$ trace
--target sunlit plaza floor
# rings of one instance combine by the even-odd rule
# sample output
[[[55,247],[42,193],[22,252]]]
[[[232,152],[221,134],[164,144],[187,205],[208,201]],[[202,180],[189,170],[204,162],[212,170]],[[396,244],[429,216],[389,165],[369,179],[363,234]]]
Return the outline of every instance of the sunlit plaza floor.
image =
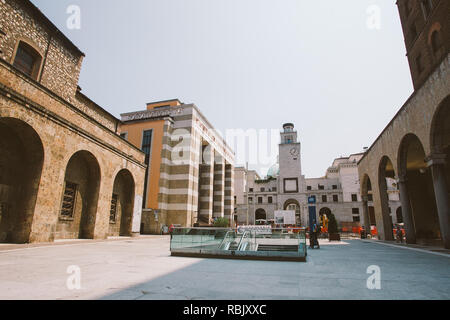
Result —
[[[450,299],[450,256],[415,249],[407,250],[403,248],[370,241],[348,240],[338,243],[322,241],[320,250],[308,250],[307,262],[250,261],[170,257],[169,238],[165,236],[148,236],[140,238],[112,239],[108,241],[78,241],[36,246],[10,246],[4,245],[0,247],[0,299],[215,299],[428,299]],[[379,266],[381,283],[381,289],[368,289],[367,280],[372,275],[367,273],[368,266]],[[81,289],[73,288],[74,270],[79,270]]]

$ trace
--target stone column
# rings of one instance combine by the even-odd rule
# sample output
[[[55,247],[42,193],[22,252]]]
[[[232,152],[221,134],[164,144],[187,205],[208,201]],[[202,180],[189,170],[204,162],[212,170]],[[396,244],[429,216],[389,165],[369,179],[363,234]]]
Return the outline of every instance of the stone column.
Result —
[[[370,233],[371,227],[369,215],[368,208],[368,199],[367,195],[362,197],[363,201],[363,214],[365,231],[369,233]]]
[[[225,164],[224,159],[221,155],[216,155],[215,159],[214,168],[214,204],[213,217],[217,218],[218,217],[224,217],[224,211],[225,189]]]
[[[225,163],[225,187],[224,210],[224,217],[228,219],[230,221],[230,225],[233,226],[234,208],[234,173],[233,166],[230,164]]]
[[[209,146],[204,147],[203,157],[199,166],[199,205],[198,212],[199,222],[203,224],[209,224],[213,214],[213,193],[214,171],[214,150]]]
[[[445,171],[445,154],[433,154],[426,159],[428,167],[431,167],[434,188],[437,208],[438,212],[441,236],[444,244],[445,248],[450,249],[450,210],[449,195]]]
[[[411,244],[416,244],[416,235],[411,205],[406,183],[406,174],[401,176],[398,180],[398,184],[400,193],[400,198],[402,209],[402,214],[405,228],[406,236],[406,243]]]

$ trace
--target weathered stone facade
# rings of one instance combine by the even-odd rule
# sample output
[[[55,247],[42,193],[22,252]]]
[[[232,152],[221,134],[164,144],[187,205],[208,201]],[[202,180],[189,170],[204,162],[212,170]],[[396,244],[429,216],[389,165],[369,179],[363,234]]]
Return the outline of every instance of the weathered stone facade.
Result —
[[[363,215],[363,203],[361,198],[357,162],[363,154],[356,154],[343,158],[335,159],[331,167],[327,169],[325,176],[318,178],[306,178],[302,175],[301,162],[300,144],[297,140],[297,132],[293,130],[293,124],[286,124],[281,135],[281,143],[279,147],[279,163],[269,169],[266,179],[262,179],[255,171],[239,167],[235,169],[235,186],[237,223],[242,224],[254,224],[259,220],[273,220],[275,210],[295,210],[297,214],[297,225],[307,226],[309,219],[307,198],[314,195],[316,199],[316,215],[333,213],[341,227],[351,229],[365,222]],[[390,205],[392,213],[396,212],[400,205],[397,191],[392,189]],[[393,213],[393,222],[398,222],[395,216]],[[293,184],[290,188],[286,185],[289,183]]]
[[[406,232],[407,243],[417,243],[438,244],[450,249],[450,172],[449,168],[450,146],[450,2],[443,0],[410,1],[398,0],[398,4],[409,62],[415,91],[375,141],[358,164],[364,202],[364,216],[369,215],[368,197],[373,198],[373,206],[380,236],[384,239],[390,240],[394,237],[390,231],[388,204],[388,194],[385,181],[387,177],[397,180]]]
[[[101,239],[111,235],[139,233],[145,163],[142,152],[121,138],[118,133],[121,122],[81,94],[77,85],[83,55],[30,1],[7,0],[0,3],[0,130],[6,134],[1,137],[0,174],[0,241],[15,242],[45,242],[63,238],[90,238]],[[33,62],[39,65],[37,74],[26,74],[16,66],[18,48],[24,43],[35,50],[40,57]],[[125,226],[126,231],[111,227],[110,217],[113,192],[120,196],[117,217],[124,213],[128,215],[127,219],[115,221]],[[62,208],[69,184],[74,184],[73,207],[70,216],[62,216]],[[115,185],[116,177],[122,176],[124,171],[128,179]],[[18,173],[13,177],[10,172]]]

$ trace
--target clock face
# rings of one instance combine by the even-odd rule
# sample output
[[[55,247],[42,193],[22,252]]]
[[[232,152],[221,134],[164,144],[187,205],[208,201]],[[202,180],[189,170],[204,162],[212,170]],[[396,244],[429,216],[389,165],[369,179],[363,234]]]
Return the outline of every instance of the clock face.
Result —
[[[296,148],[292,148],[290,151],[291,155],[295,156],[296,154],[297,156],[298,152]]]

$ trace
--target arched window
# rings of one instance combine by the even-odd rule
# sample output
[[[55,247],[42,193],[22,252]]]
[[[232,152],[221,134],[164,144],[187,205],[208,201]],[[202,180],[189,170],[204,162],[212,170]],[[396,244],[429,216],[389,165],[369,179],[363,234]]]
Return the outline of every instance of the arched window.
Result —
[[[443,45],[440,33],[437,30],[433,32],[431,36],[431,43],[432,49],[434,54],[438,54],[440,50]]]
[[[17,49],[13,64],[16,68],[23,72],[34,79],[37,80],[40,69],[42,58],[40,54],[32,47],[26,43],[22,41],[20,41]]]

